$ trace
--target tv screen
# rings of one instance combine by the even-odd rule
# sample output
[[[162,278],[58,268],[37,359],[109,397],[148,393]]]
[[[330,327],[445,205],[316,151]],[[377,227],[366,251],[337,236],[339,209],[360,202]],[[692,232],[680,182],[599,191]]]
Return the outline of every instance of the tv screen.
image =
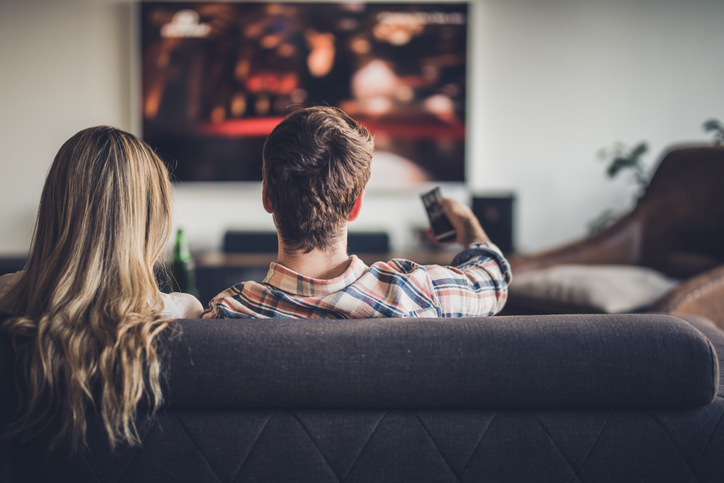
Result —
[[[176,164],[174,174],[180,181],[261,181],[261,149],[267,135],[292,110],[313,105],[336,105],[369,129],[376,138],[370,186],[387,184],[393,186],[429,181],[462,182],[465,178],[467,22],[469,9],[466,3],[374,3],[352,2],[326,3],[262,3],[244,2],[194,3],[144,2],[140,4],[142,63],[142,137],[164,157]]]

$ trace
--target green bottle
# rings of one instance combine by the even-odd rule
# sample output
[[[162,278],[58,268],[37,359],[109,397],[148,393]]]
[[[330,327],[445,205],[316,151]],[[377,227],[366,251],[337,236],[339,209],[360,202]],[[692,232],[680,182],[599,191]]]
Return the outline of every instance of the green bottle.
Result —
[[[178,229],[173,252],[173,257],[170,283],[172,292],[181,292],[196,295],[195,272],[195,265],[188,246],[188,242],[183,229]]]

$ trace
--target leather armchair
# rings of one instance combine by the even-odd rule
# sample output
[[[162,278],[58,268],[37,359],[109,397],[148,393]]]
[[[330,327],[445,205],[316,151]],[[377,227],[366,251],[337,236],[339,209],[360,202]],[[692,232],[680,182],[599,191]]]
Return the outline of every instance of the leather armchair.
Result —
[[[559,264],[613,264],[636,265],[653,268],[671,277],[682,279],[683,283],[662,298],[651,310],[671,313],[691,313],[707,316],[720,327],[724,327],[724,147],[677,147],[665,153],[644,194],[630,214],[612,225],[593,235],[539,253],[512,256],[510,260],[514,274]],[[516,299],[511,296],[507,313],[516,313]]]

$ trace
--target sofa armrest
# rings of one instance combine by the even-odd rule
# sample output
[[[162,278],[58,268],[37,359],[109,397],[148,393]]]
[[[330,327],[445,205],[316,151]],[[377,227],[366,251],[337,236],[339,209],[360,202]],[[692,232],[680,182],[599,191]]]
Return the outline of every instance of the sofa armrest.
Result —
[[[724,354],[724,332],[709,319],[698,315],[686,314],[680,314],[676,316],[688,322],[710,340],[717,354]],[[719,375],[720,379],[718,396],[724,397],[724,360],[720,355],[720,366]]]
[[[665,314],[613,315],[527,316],[453,319],[267,320],[183,320],[181,335],[173,337],[165,344],[169,354],[168,400],[174,407],[189,408],[221,407],[228,408],[337,408],[341,409],[392,408],[680,408],[710,404],[717,392],[719,381],[718,358],[709,340],[687,322]]]

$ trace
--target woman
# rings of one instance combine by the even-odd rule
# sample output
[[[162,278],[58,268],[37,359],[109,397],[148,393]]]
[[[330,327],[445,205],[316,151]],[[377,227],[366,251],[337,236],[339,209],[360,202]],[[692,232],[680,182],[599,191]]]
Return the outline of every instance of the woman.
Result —
[[[171,188],[168,171],[150,147],[130,134],[114,128],[102,126],[80,131],[63,145],[53,161],[43,190],[30,254],[24,271],[0,277],[0,313],[9,315],[1,329],[13,339],[21,379],[20,412],[15,428],[17,433],[32,437],[52,423],[58,428],[52,445],[68,440],[74,449],[85,443],[88,408],[95,407],[101,416],[112,448],[122,442],[132,444],[139,443],[135,422],[138,403],[147,397],[151,413],[162,403],[159,356],[156,349],[156,337],[173,323],[171,318],[199,316],[203,309],[198,300],[187,294],[161,294],[157,287],[154,268],[169,238],[171,229]]]

